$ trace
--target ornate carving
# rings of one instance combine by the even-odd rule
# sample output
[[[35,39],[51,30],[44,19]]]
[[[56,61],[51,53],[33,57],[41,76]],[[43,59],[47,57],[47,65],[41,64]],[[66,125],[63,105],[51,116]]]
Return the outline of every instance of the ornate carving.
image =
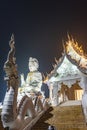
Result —
[[[10,42],[9,41],[10,50],[7,57],[7,60],[4,65],[4,68],[6,75],[4,79],[5,80],[7,81],[7,88],[8,86],[7,90],[4,100],[2,112],[2,121],[4,126],[6,123],[14,121],[15,117],[16,119],[17,113],[17,109],[16,111],[17,107],[17,100],[18,84],[19,84],[18,75],[16,62],[16,58],[14,57],[15,53],[15,48],[14,43],[15,45],[14,36],[13,34],[12,34]]]
[[[5,79],[7,82],[7,87],[8,87],[6,92],[3,104],[2,112],[1,115],[2,121],[4,128],[9,127],[10,130],[19,130],[19,129],[23,130],[26,126],[29,127],[32,125],[29,126],[30,121],[33,120],[37,113],[37,119],[34,120],[38,120],[40,118],[40,114],[38,114],[41,110],[41,113],[44,113],[45,108],[46,109],[49,107],[44,103],[39,101],[38,96],[37,97],[38,100],[36,101],[36,105],[33,102],[33,99],[32,98],[25,95],[26,96],[22,96],[22,97],[18,103],[17,97],[18,93],[18,89],[19,81],[17,67],[16,62],[16,58],[14,57],[15,53],[15,45],[14,36],[12,33],[11,39],[9,43],[10,47],[10,50],[7,57],[7,60],[4,65],[4,69],[6,74]],[[25,117],[27,113],[28,117],[27,120]],[[36,111],[36,106],[37,106],[38,109]],[[34,125],[33,122],[32,124]],[[43,109],[44,106],[44,110]],[[35,121],[34,122],[35,124]]]
[[[15,53],[15,48],[14,43],[15,45],[14,36],[13,34],[12,34],[10,42],[9,41],[10,50],[7,57],[7,60],[4,65],[4,68],[6,75],[4,79],[8,82],[7,83],[8,89],[11,85],[11,87],[15,88],[15,86],[18,86],[18,75],[16,62],[16,58],[14,57]]]

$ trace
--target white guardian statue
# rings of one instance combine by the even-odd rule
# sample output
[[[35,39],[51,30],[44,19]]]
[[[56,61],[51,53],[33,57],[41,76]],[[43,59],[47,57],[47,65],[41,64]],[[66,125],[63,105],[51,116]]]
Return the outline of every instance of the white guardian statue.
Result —
[[[30,57],[29,60],[29,65],[28,63],[29,68],[29,72],[30,71],[27,76],[26,81],[26,91],[33,93],[41,92],[42,80],[42,74],[38,71],[39,65],[38,60],[35,58]]]

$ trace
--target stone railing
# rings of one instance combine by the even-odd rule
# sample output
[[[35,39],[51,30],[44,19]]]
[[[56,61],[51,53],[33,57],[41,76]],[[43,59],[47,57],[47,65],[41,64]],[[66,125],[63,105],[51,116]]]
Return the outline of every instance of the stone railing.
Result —
[[[35,97],[31,98],[33,97],[28,97],[26,94],[22,99],[18,105],[18,116],[17,121],[18,123],[20,119],[21,121],[20,125],[21,124],[20,126],[22,126],[16,129],[20,130],[30,130],[33,126],[40,118],[49,107],[49,106],[48,102],[44,99],[40,97]]]
[[[49,104],[45,99],[38,96],[34,97],[30,97],[30,96],[25,95],[23,96],[22,97],[18,102],[17,105],[17,116],[13,121],[9,121],[6,123],[5,123],[3,127],[6,128],[10,129],[11,130],[30,130],[34,125],[47,110],[49,108]]]

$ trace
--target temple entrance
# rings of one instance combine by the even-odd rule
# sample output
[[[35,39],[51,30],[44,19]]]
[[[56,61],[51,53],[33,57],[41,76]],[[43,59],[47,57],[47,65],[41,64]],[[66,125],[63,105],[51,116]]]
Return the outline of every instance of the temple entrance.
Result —
[[[63,101],[70,100],[82,100],[83,90],[79,85],[77,81],[75,84],[74,84],[70,87],[69,87],[66,85],[62,83],[61,86],[60,94],[61,92],[63,99]]]
[[[82,100],[83,90],[75,90],[75,100]]]

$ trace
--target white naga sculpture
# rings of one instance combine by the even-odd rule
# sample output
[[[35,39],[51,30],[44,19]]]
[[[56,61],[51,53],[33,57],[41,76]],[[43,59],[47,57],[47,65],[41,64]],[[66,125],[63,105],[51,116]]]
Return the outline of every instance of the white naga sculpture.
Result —
[[[29,65],[29,71],[30,71],[27,75],[26,82],[24,79],[24,74],[21,74],[21,88],[18,89],[22,92],[29,93],[36,93],[41,92],[42,80],[42,74],[38,71],[39,65],[38,60],[35,58],[30,57],[29,60],[28,67]]]
[[[15,44],[14,35],[12,35],[11,38],[10,43],[9,41],[10,49],[6,62],[4,64],[4,70],[6,74],[4,78],[7,83],[7,89],[3,103],[2,111],[1,113],[1,117],[2,123],[4,128],[11,130],[30,130],[31,128],[42,115],[48,108],[49,107],[48,104],[44,98],[44,100],[40,99],[43,98],[37,95],[32,98],[26,95],[22,96],[20,100],[17,100],[18,96],[19,79],[18,74],[17,66],[15,58]],[[42,75],[37,71],[36,70],[37,75],[35,79],[36,82],[39,82],[36,84],[38,87],[37,86],[35,90],[40,90],[40,86],[38,86],[41,83],[41,77],[38,77]],[[24,78],[22,74],[22,81],[23,79],[22,85],[24,85]],[[32,72],[33,74],[35,73],[33,72]],[[31,58],[30,59],[32,62]],[[35,75],[33,76],[35,77]],[[29,81],[28,83],[30,83]],[[32,86],[31,88],[33,88]],[[35,59],[34,60],[35,62]]]

